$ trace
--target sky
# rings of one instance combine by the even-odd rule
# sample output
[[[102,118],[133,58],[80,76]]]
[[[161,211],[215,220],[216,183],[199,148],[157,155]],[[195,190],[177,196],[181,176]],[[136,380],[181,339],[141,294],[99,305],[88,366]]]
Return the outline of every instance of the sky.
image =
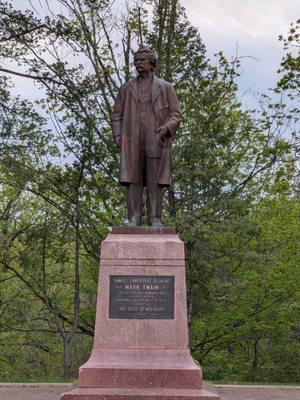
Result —
[[[287,34],[290,24],[300,18],[300,0],[181,0],[191,23],[198,28],[203,41],[207,48],[208,54],[211,57],[221,49],[228,58],[234,57],[237,51],[238,56],[251,56],[242,59],[242,75],[239,81],[239,92],[245,104],[251,107],[256,102],[253,93],[265,92],[270,88],[275,87],[278,79],[277,71],[284,53],[282,43],[278,41],[278,36]]]
[[[181,0],[182,5],[186,8],[187,15],[192,24],[198,28],[203,41],[206,46],[209,56],[214,64],[213,54],[222,49],[228,58],[235,56],[236,52],[240,56],[249,56],[242,59],[242,75],[239,79],[239,94],[245,106],[251,108],[256,102],[254,94],[264,92],[275,86],[278,79],[277,73],[283,54],[282,43],[277,40],[280,34],[285,35],[288,31],[290,23],[300,18],[300,0]],[[16,80],[18,91],[33,98],[35,94],[33,83],[23,80]],[[13,4],[20,8],[26,8],[29,0],[12,0]],[[47,0],[53,10],[58,10],[56,0]],[[126,0],[117,0],[119,4]],[[38,4],[39,0],[30,1]]]

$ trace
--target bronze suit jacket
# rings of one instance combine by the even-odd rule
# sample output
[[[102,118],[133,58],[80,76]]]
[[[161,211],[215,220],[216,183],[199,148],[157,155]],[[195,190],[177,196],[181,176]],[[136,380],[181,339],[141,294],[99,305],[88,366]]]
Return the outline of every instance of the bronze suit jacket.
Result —
[[[147,126],[147,132],[146,141],[147,157],[152,157],[159,158],[159,165],[157,177],[157,183],[164,186],[170,185],[170,168],[172,139],[181,120],[181,114],[177,97],[172,85],[168,82],[153,76],[151,100],[154,113],[148,117]],[[140,120],[138,112],[137,95],[137,77],[121,86],[113,109],[111,121],[113,133],[114,137],[122,136],[121,154],[119,184],[124,185],[131,183],[137,183],[139,180],[139,140]],[[170,135],[162,141],[154,131],[162,125],[167,125]]]

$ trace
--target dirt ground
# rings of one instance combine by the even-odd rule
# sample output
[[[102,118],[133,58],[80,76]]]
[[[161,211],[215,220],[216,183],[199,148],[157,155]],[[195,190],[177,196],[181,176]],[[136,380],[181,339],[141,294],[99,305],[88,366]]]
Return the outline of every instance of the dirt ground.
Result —
[[[253,386],[231,385],[223,385],[215,386],[206,383],[204,388],[218,394],[219,394],[222,400],[300,400],[300,386]],[[0,384],[0,400],[59,400],[61,393],[65,392],[71,389],[75,385],[65,384]]]

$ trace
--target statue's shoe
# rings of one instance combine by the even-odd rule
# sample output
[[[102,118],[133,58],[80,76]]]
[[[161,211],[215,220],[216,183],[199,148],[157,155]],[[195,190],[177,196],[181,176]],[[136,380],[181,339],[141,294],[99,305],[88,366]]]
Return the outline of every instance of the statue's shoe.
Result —
[[[159,218],[155,218],[150,221],[150,225],[154,227],[164,227],[164,225],[162,224],[160,219]]]
[[[130,222],[126,223],[127,228],[128,227],[133,227],[140,226],[140,225],[141,218],[139,217],[134,217],[130,220],[128,221]]]

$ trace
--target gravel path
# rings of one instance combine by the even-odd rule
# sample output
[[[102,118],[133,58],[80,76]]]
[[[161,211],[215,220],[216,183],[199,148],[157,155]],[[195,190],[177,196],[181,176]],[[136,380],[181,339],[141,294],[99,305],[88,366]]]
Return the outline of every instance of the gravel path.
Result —
[[[222,400],[300,400],[300,386],[258,386],[236,385],[218,385],[214,386],[210,384],[204,384],[206,390],[219,394]],[[0,400],[59,400],[60,394],[71,389],[75,385],[65,384],[0,384]]]
[[[73,385],[67,384],[37,384],[35,387],[31,384],[0,384],[0,400],[57,400],[60,398],[60,394],[69,390]]]
[[[235,386],[225,385],[220,386],[214,386],[215,392],[217,392],[220,396],[222,400],[300,400],[300,387],[282,386],[249,386],[239,385]]]

